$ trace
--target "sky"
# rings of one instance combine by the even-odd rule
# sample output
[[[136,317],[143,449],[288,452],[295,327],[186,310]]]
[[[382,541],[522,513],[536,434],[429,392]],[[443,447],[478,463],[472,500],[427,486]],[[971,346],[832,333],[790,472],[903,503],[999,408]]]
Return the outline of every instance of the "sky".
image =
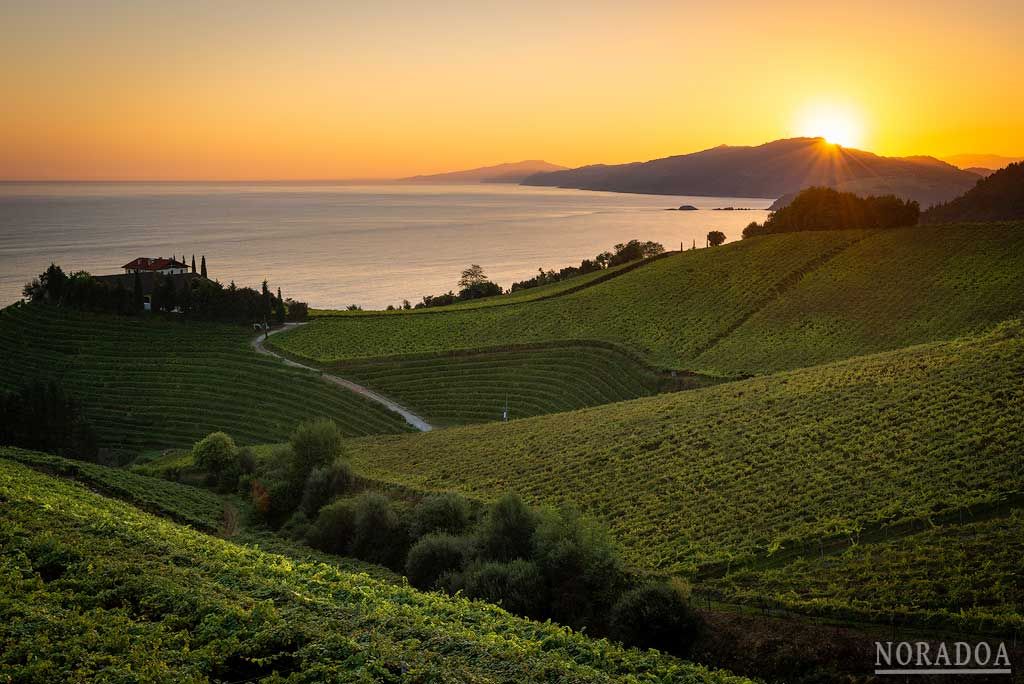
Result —
[[[751,145],[785,137],[836,132],[840,142],[887,155],[982,153],[1024,156],[1024,6],[1017,0],[889,2],[720,2],[449,0],[445,2],[245,1],[0,0],[0,179],[292,179],[387,178],[538,158],[569,166],[644,160],[724,145]]]

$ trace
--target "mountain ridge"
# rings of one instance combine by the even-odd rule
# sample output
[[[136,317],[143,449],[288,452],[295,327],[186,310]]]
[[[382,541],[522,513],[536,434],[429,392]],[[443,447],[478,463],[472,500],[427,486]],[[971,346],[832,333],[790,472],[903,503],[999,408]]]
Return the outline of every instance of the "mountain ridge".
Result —
[[[924,207],[949,200],[972,188],[978,176],[931,156],[889,157],[829,143],[822,138],[800,137],[773,141],[755,146],[736,146],[722,145],[692,153],[618,165],[596,164],[573,169],[535,174],[523,180],[524,185],[649,194],[781,198],[810,186],[823,185],[860,194],[893,194],[918,201]]]
[[[538,173],[566,170],[567,167],[562,166],[538,159],[533,159],[462,170],[432,174],[417,175],[398,179],[399,182],[420,183],[519,183],[525,178]]]

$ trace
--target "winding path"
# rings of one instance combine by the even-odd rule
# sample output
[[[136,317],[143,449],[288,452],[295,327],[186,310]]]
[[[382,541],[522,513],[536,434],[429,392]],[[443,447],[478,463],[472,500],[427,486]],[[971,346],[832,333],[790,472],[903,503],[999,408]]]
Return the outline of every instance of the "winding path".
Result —
[[[321,369],[291,360],[266,347],[264,334],[262,332],[251,341],[252,348],[258,353],[277,358],[289,366],[317,372],[323,380],[340,386],[373,401],[398,414],[410,425],[421,432],[429,432],[434,428],[423,419],[399,404],[365,387],[339,376],[327,373]],[[273,335],[305,324],[307,323],[286,323],[283,327],[271,330],[268,335]]]

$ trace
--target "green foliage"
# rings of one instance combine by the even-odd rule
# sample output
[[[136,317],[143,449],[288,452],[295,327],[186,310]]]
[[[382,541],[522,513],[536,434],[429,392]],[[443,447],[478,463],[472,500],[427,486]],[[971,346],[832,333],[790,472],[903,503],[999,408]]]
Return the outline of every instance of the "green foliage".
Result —
[[[533,535],[538,523],[537,515],[516,493],[502,495],[489,509],[477,533],[477,544],[481,555],[484,559],[500,561],[509,561],[519,558],[530,558],[533,552]]]
[[[338,500],[321,508],[317,517],[307,532],[306,540],[312,547],[331,553],[344,554],[348,552],[354,539],[356,526],[356,513],[353,501],[349,500]]]
[[[354,511],[353,530],[350,551],[352,555],[363,560],[395,569],[403,566],[409,544],[408,532],[402,523],[389,498],[376,492],[364,492],[355,498],[353,502]]]
[[[326,418],[318,418],[301,422],[289,438],[296,469],[304,477],[315,468],[326,466],[332,463],[341,455],[342,445],[342,435],[334,421]]]
[[[419,539],[410,549],[405,560],[405,573],[411,586],[426,590],[438,588],[440,579],[447,574],[461,571],[469,555],[469,544],[466,539],[447,534],[429,534]]]
[[[255,354],[249,347],[251,331],[229,325],[128,318],[81,313],[48,306],[21,305],[0,310],[0,387],[11,389],[42,374],[59,375],[66,392],[80,401],[83,414],[95,428],[101,450],[137,451],[190,445],[216,429],[226,431],[242,444],[284,441],[300,420],[317,416],[333,418],[347,435],[408,431],[406,424],[393,413],[350,392],[324,382],[310,373],[288,368],[275,359]]]
[[[546,611],[545,600],[547,596],[544,578],[536,563],[521,559],[516,559],[508,562],[480,562],[470,565],[462,575],[460,585],[466,596],[501,605],[505,609],[516,614],[528,616],[537,616]]]
[[[811,187],[800,192],[784,207],[772,213],[762,226],[752,222],[743,232],[743,237],[748,238],[760,235],[807,231],[847,229],[888,229],[915,225],[921,212],[917,201],[904,200],[892,195],[862,197],[850,192],[841,192],[829,187]]]
[[[61,384],[52,379],[45,382],[37,379],[23,385],[12,392],[5,392],[0,387],[0,444],[17,446],[68,455],[85,460],[96,460],[98,454],[97,437],[91,425],[83,416],[78,402],[67,394]]]
[[[685,598],[675,586],[659,581],[635,588],[624,593],[612,609],[610,619],[612,636],[627,645],[644,646],[679,655],[687,655],[701,630],[701,619],[690,607]]]
[[[994,334],[924,346],[702,389],[502,424],[452,428],[411,437],[360,439],[350,445],[354,468],[368,477],[424,490],[454,490],[475,498],[497,498],[512,482],[530,503],[576,504],[609,527],[633,563],[643,567],[686,572],[699,565],[762,556],[830,536],[854,540],[865,526],[886,526],[992,501],[1019,489],[1023,443],[1018,424],[1024,412],[1024,340],[1021,322],[1003,324]],[[524,557],[523,552],[500,553],[495,558]]]
[[[921,219],[923,223],[933,223],[975,221],[1000,221],[1024,219],[1024,163],[1016,162],[978,181],[976,186],[962,196],[944,204],[932,207],[923,213]]]
[[[745,680],[651,652],[629,650],[552,625],[520,620],[493,606],[418,591],[314,561],[292,559],[220,540],[158,519],[73,485],[0,461],[0,497],[5,503],[0,535],[0,668],[11,680],[31,684],[64,681],[167,681],[184,682],[269,680],[299,683],[333,681],[398,681],[635,682],[647,684],[741,683]],[[70,552],[59,578],[46,583],[33,568],[28,554],[33,541],[48,534]]]
[[[414,538],[419,538],[432,533],[447,533],[455,535],[461,534],[468,529],[472,521],[472,509],[469,501],[460,495],[453,493],[442,493],[427,496],[411,511],[410,532]]]
[[[348,462],[338,458],[328,466],[314,468],[307,477],[303,489],[302,497],[299,507],[308,517],[314,518],[322,507],[336,498],[349,492],[354,484],[355,476]]]
[[[215,432],[208,435],[194,445],[192,452],[195,464],[211,476],[218,483],[223,484],[228,481],[235,482],[240,472],[238,449],[231,437],[223,432]]]

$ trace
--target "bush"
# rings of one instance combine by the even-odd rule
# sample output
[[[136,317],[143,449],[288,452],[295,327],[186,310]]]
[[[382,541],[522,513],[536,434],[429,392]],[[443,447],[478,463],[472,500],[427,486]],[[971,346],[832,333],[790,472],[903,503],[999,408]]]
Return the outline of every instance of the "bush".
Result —
[[[710,247],[716,247],[722,245],[726,239],[726,235],[720,231],[714,230],[707,233],[707,242]]]
[[[224,432],[215,432],[208,435],[194,445],[192,452],[196,466],[208,473],[218,473],[222,470],[235,464],[237,460],[237,448],[232,438]]]
[[[530,558],[532,551],[532,538],[537,522],[536,514],[515,494],[507,494],[501,498],[491,507],[482,524],[478,536],[478,545],[481,556],[487,560],[510,561],[519,558]]]
[[[307,531],[306,540],[310,546],[330,553],[343,554],[350,549],[355,533],[356,512],[352,500],[340,500],[322,507],[314,522]]]
[[[308,517],[313,518],[323,506],[339,496],[350,491],[354,483],[354,475],[347,461],[339,459],[329,466],[316,468],[309,473],[304,484],[300,508]]]
[[[701,630],[702,622],[698,614],[692,610],[679,586],[660,582],[650,584],[625,592],[611,611],[610,630],[613,637],[630,646],[654,648],[664,652],[684,656],[689,653]]]
[[[408,535],[388,498],[376,492],[365,492],[354,499],[354,528],[351,549],[352,555],[364,560],[394,568],[401,568],[408,546]]]
[[[451,493],[444,493],[430,496],[426,498],[414,509],[410,526],[410,532],[413,538],[419,538],[431,533],[442,532],[457,535],[466,531],[470,524],[472,513],[469,501],[457,494]]]
[[[290,439],[296,469],[302,480],[315,468],[325,466],[335,461],[342,452],[342,436],[337,426],[332,420],[325,418],[318,418],[300,423]]]
[[[475,564],[466,570],[462,579],[464,593],[470,597],[502,605],[506,610],[521,615],[537,618],[543,617],[546,595],[543,575],[534,562],[518,559],[507,563],[497,562],[487,562]]]
[[[550,609],[552,618],[575,628],[606,629],[608,612],[627,584],[627,580],[620,554],[606,529],[592,520],[584,518],[574,509],[559,511],[548,509],[542,514],[534,536],[533,556],[545,579],[551,593]]]
[[[306,538],[311,526],[310,520],[302,510],[298,510],[290,516],[286,522],[279,528],[279,533],[286,538],[294,540],[302,540]]]
[[[417,541],[408,552],[405,565],[405,572],[410,584],[417,588],[425,590],[438,588],[440,579],[448,573],[458,571],[464,566],[469,549],[465,539],[446,534],[430,534]]]
[[[294,464],[295,459],[292,449],[288,446],[278,446],[262,464],[257,480],[262,490],[261,494],[263,498],[257,507],[257,511],[268,525],[275,527],[284,522],[295,509],[302,496],[304,478],[299,478]]]

